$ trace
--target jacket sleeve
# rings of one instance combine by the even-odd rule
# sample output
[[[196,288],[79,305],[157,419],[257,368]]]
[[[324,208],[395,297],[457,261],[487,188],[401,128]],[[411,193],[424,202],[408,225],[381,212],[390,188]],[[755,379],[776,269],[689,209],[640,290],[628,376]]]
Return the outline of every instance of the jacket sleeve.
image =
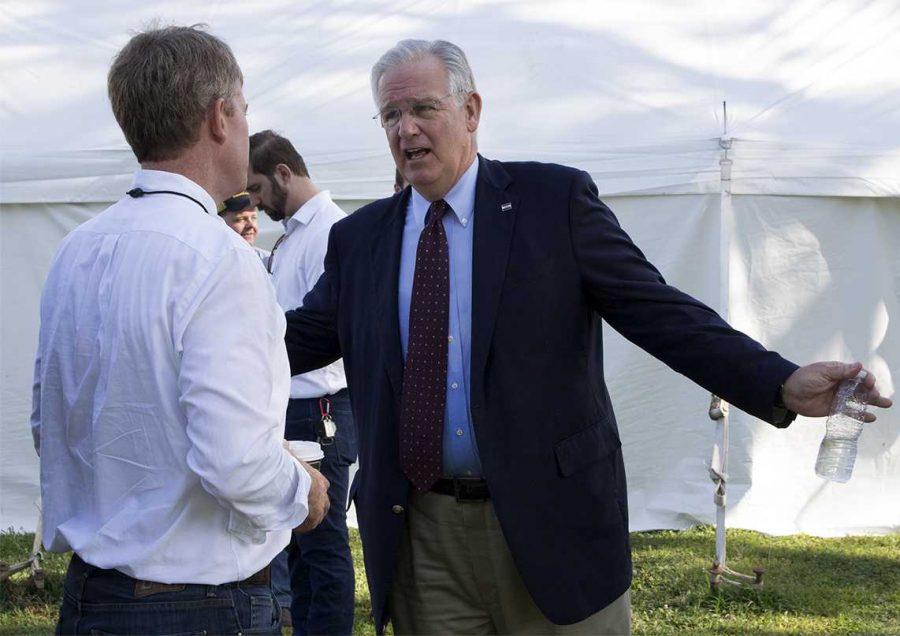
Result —
[[[624,337],[688,378],[754,416],[769,422],[777,420],[774,403],[778,388],[797,366],[729,325],[711,308],[668,284],[621,227],[613,213],[598,197],[597,188],[588,174],[579,171],[573,180],[569,201],[570,233],[584,289],[591,307]]]
[[[323,367],[341,358],[341,353],[337,330],[337,319],[339,303],[339,288],[340,274],[336,245],[335,226],[332,226],[329,236],[327,249],[324,261],[324,271],[313,288],[304,298],[301,306],[286,313],[287,326],[285,336],[285,340],[292,376]]]

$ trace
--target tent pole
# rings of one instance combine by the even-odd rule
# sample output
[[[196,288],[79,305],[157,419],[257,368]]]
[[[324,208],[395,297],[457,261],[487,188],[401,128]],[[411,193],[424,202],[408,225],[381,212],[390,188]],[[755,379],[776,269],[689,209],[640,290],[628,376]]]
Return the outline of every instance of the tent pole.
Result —
[[[713,394],[708,414],[716,423],[716,435],[712,461],[710,468],[710,476],[715,484],[714,499],[716,506],[716,552],[713,570],[726,567],[726,494],[728,443],[728,404]],[[721,153],[720,162],[720,289],[719,311],[723,318],[728,322],[730,310],[730,254],[733,219],[733,211],[731,197],[731,175],[732,161],[729,156],[732,145],[732,139],[728,132],[727,102],[723,100],[722,136],[719,141]]]
[[[708,412],[710,418],[716,422],[716,436],[709,471],[709,475],[715,485],[713,500],[716,506],[716,541],[715,556],[712,567],[708,570],[711,590],[717,590],[721,583],[736,585],[748,585],[758,588],[762,588],[764,569],[756,567],[753,576],[738,573],[727,567],[726,535],[728,439],[728,403],[713,394]],[[730,296],[730,251],[734,220],[732,202],[731,173],[732,161],[729,155],[733,141],[728,132],[727,103],[723,100],[723,136],[718,140],[722,154],[720,160],[720,291],[719,312],[725,320],[729,320]]]

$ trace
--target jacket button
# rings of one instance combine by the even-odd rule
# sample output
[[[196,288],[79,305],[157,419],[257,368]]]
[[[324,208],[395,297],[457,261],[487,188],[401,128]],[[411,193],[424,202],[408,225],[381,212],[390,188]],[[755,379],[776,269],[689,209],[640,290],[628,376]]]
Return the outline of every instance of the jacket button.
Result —
[[[394,504],[392,507],[392,512],[395,514],[401,514],[405,511],[403,506]]]

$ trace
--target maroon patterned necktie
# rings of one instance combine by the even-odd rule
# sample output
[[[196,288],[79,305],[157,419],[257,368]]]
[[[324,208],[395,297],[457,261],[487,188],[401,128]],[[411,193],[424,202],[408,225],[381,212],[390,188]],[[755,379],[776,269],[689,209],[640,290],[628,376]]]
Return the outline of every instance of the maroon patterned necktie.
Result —
[[[450,208],[444,200],[432,202],[426,215],[425,225],[418,242],[410,306],[407,355],[404,371],[400,411],[400,460],[402,469],[414,486],[421,491],[429,490],[442,474],[442,446],[447,380],[449,314],[449,265],[448,244],[441,219]]]

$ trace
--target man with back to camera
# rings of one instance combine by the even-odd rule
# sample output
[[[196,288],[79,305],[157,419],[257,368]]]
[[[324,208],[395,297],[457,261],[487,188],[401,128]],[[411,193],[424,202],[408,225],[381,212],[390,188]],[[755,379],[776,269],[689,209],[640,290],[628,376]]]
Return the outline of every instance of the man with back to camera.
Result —
[[[629,634],[631,566],[624,467],[615,418],[594,347],[601,337],[598,315],[631,341],[705,388],[753,415],[783,428],[797,415],[825,416],[838,383],[856,374],[863,365],[824,361],[800,368],[729,326],[707,306],[668,285],[623,231],[586,173],[560,165],[493,161],[478,155],[476,136],[482,105],[465,53],[447,41],[404,40],[382,56],[372,69],[371,88],[395,163],[412,188],[362,208],[332,228],[323,276],[301,306],[287,314],[286,345],[294,374],[344,357],[360,442],[360,466],[355,497],[374,615],[379,633],[391,619],[395,634],[496,633]],[[892,402],[877,393],[871,373],[866,380],[872,404],[886,409]]]
[[[262,267],[247,243],[215,218],[217,204],[246,183],[247,126],[242,74],[228,46],[199,27],[170,27],[139,32],[115,57],[107,80],[112,110],[140,165],[128,195],[66,236],[55,257],[42,294],[40,335],[36,360],[32,427],[41,462],[44,544],[50,551],[74,551],[66,576],[57,632],[66,634],[281,633],[268,564],[290,539],[292,529],[311,531],[328,512],[327,479],[296,460],[283,446],[284,411],[288,395],[288,367],[283,343],[284,319]],[[259,326],[257,337],[246,338],[246,324]]]
[[[297,634],[342,635],[352,633],[355,597],[355,579],[346,518],[350,466],[357,458],[357,443],[343,363],[338,359],[325,367],[292,377],[284,437],[290,440],[321,441],[324,453],[320,471],[330,480],[329,494],[331,505],[328,515],[314,532],[295,536],[286,550],[272,566],[276,575],[288,570],[290,581],[275,580],[277,593],[292,596],[291,623]],[[333,224],[346,216],[325,191],[320,191],[312,181],[304,161],[289,140],[267,129],[250,136],[248,187],[252,202],[273,220],[284,223],[284,234],[273,247],[268,264],[278,302],[286,311],[298,305],[322,274],[328,234]]]

